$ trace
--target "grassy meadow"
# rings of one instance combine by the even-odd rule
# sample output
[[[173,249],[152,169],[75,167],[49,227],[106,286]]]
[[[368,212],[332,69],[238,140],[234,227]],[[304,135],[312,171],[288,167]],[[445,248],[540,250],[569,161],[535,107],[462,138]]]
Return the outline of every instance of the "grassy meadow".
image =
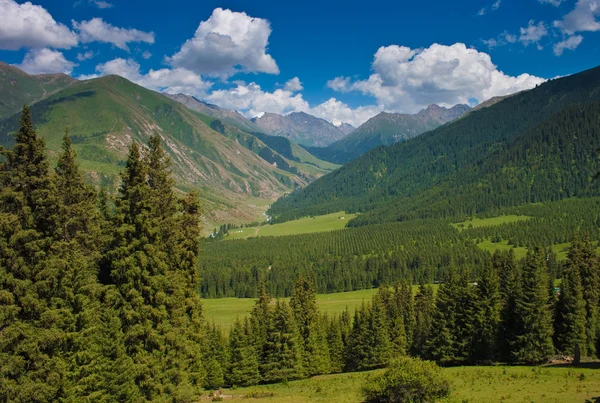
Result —
[[[488,218],[476,218],[462,222],[452,224],[456,229],[473,228],[500,225],[502,224],[516,222],[530,219],[531,217],[527,216],[509,215],[500,216]]]
[[[452,392],[450,398],[443,401],[448,403],[507,402],[580,403],[597,401],[600,397],[600,373],[597,369],[560,367],[537,367],[521,366],[515,367],[494,366],[490,367],[456,367],[444,369],[452,383]],[[363,372],[320,376],[309,379],[280,384],[222,390],[232,401],[261,403],[265,402],[282,403],[316,402],[341,403],[362,402],[360,387],[370,375],[379,371]]]
[[[346,214],[344,211],[321,216],[308,217],[279,224],[261,226],[235,229],[229,231],[229,236],[225,238],[229,240],[246,238],[260,236],[277,236],[302,234],[343,229],[349,221],[357,215],[355,214]]]
[[[215,298],[215,299],[203,299],[203,311],[206,318],[228,332],[231,326],[237,317],[243,318],[250,312],[256,300],[251,298]],[[363,301],[370,302],[377,289],[362,290],[328,294],[318,294],[316,297],[318,306],[321,312],[325,312],[332,315],[339,313],[348,308],[352,314],[356,307],[361,305]],[[413,295],[418,291],[418,285],[413,286]],[[434,284],[433,287],[435,291],[439,285]]]

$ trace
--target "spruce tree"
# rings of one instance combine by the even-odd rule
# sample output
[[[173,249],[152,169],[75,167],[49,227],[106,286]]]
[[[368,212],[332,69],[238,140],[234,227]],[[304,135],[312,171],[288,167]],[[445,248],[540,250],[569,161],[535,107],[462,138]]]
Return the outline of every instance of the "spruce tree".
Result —
[[[206,324],[205,339],[203,344],[204,350],[203,362],[206,373],[204,378],[203,385],[205,389],[216,389],[223,386],[225,382],[224,378],[226,358],[225,349],[225,340],[220,330],[214,324],[210,325]]]
[[[562,280],[560,288],[560,293],[556,304],[554,321],[555,325],[554,339],[557,350],[565,354],[572,355],[579,349],[581,355],[585,357],[588,353],[586,339],[586,304],[583,298],[583,288],[581,283],[580,268],[586,264],[580,260],[582,256],[578,251],[581,244],[576,240],[574,240],[562,276]]]
[[[261,376],[263,381],[267,383],[279,382],[288,380],[301,379],[304,375],[301,341],[301,337],[299,333],[291,310],[289,306],[286,302],[277,300],[272,316],[266,338],[266,342],[263,348],[263,357],[260,367]]]
[[[497,271],[491,261],[485,261],[477,282],[476,293],[477,304],[476,308],[475,335],[472,360],[477,361],[491,362],[495,360],[497,355],[497,348],[498,332],[500,320],[500,306],[499,279]]]
[[[345,359],[344,354],[344,344],[342,336],[341,325],[339,316],[334,316],[329,321],[327,329],[327,338],[330,361],[330,369],[332,373],[337,373],[343,371]]]
[[[432,324],[434,308],[434,299],[433,288],[429,285],[425,285],[424,283],[420,283],[418,291],[414,299],[415,325],[413,336],[413,342],[411,350],[413,355],[423,356],[425,348]]]
[[[514,360],[513,349],[516,345],[516,338],[519,331],[519,324],[515,314],[517,310],[517,301],[520,297],[521,293],[521,273],[517,266],[513,249],[506,252],[495,251],[492,260],[492,265],[495,271],[499,275],[500,309],[500,319],[497,343],[496,342],[498,357],[501,361],[509,362]]]
[[[258,356],[253,341],[251,330],[250,320],[246,318],[243,323],[238,318],[232,326],[228,340],[228,358],[229,362],[228,369],[226,373],[226,381],[229,386],[249,386],[257,384],[260,380]]]
[[[320,320],[316,304],[316,295],[312,282],[298,276],[290,301],[290,306],[293,312],[297,327],[302,339],[303,363],[304,368],[309,376],[326,373],[329,372],[329,353],[327,349],[325,328],[322,324]]]
[[[529,249],[522,268],[521,292],[516,302],[517,333],[513,355],[515,361],[530,364],[539,364],[548,359],[554,352],[552,340],[552,316],[550,307],[548,303],[548,277],[546,265],[546,257],[544,251],[539,248]]]

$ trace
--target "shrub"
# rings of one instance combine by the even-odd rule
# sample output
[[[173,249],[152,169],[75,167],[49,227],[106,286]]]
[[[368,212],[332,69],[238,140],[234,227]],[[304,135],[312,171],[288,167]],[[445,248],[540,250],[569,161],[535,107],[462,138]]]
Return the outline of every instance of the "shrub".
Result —
[[[394,362],[385,372],[368,378],[362,388],[366,403],[421,403],[432,402],[450,395],[450,383],[443,373],[441,368],[433,362],[407,357],[401,357]]]

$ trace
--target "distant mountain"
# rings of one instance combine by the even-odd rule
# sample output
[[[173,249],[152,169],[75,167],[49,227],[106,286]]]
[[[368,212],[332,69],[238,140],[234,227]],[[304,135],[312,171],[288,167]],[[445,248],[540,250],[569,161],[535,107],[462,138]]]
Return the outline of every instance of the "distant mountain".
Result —
[[[242,115],[237,111],[225,109],[213,104],[207,103],[189,95],[181,94],[182,93],[173,95],[164,93],[164,95],[178,102],[195,111],[220,120],[225,123],[229,124],[249,133],[260,132],[261,130],[258,126]]]
[[[62,136],[67,125],[78,157],[78,162],[89,181],[116,190],[130,144],[135,141],[145,144],[151,134],[159,133],[173,162],[173,173],[180,190],[199,189],[207,219],[211,222],[237,222],[257,219],[265,211],[252,199],[273,200],[298,187],[304,186],[335,167],[327,163],[320,166],[315,161],[303,162],[301,158],[289,159],[275,151],[258,138],[218,119],[196,112],[165,96],[137,85],[119,76],[110,76],[84,81],[78,81],[60,76],[30,76],[16,68],[3,66],[2,83],[15,83],[0,87],[0,99],[5,107],[31,101],[33,119],[39,134],[46,139],[50,161],[55,161],[61,148]],[[0,146],[10,146],[14,141],[13,133],[19,128],[20,112],[0,121]],[[30,89],[24,94],[13,90],[17,86]],[[66,88],[57,90],[64,83]]]
[[[334,122],[333,124],[340,130],[345,134],[347,135],[351,133],[357,129],[349,123],[341,122]]]
[[[410,139],[458,118],[471,109],[466,105],[457,105],[449,109],[435,105],[431,105],[414,115],[382,112],[370,119],[344,138],[323,149],[310,148],[309,150],[312,154],[329,161],[341,164],[348,162],[360,156],[370,150],[381,145],[388,146],[392,144]]]
[[[325,147],[334,142],[346,136],[345,127],[343,130],[324,120],[303,112],[295,112],[288,115],[282,115],[271,113],[266,113],[259,117],[251,119],[264,133],[272,135],[285,137],[300,145],[312,147]]]
[[[69,76],[64,74],[54,74],[30,75],[15,67],[0,61],[0,120],[7,117],[20,110],[23,105],[32,103],[50,95],[74,83],[76,80]]]
[[[593,179],[600,168],[597,151],[600,147],[600,67],[580,73],[549,81],[535,88],[504,99],[492,105],[467,114],[462,118],[407,141],[375,149],[314,182],[304,189],[296,191],[273,204],[269,213],[276,221],[340,211],[362,213],[349,225],[362,225],[390,221],[401,221],[413,218],[444,217],[461,217],[492,213],[498,209],[532,203],[540,203],[568,198],[600,195],[600,181]]]

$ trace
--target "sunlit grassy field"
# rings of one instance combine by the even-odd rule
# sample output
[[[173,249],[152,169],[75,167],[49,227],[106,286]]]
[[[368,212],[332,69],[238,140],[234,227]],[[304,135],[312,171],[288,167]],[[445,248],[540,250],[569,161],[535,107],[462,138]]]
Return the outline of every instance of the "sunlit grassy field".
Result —
[[[497,250],[501,250],[501,251],[513,249],[516,257],[518,259],[525,257],[527,252],[527,248],[523,247],[516,247],[509,245],[507,240],[496,243],[491,242],[491,240],[487,239],[482,242],[477,244],[478,247],[493,253]],[[569,243],[565,243],[553,245],[552,250],[557,254],[557,260],[561,261],[567,258],[568,249],[570,246],[570,241]],[[600,246],[595,250],[600,254]],[[596,241],[593,243],[597,245]]]
[[[216,299],[203,299],[203,310],[207,319],[219,326],[227,332],[237,317],[242,318],[249,314],[255,302],[255,299],[247,298],[220,298]],[[318,306],[321,311],[330,314],[334,314],[339,313],[348,308],[352,315],[357,306],[361,305],[363,301],[370,302],[377,289],[362,290],[329,294],[318,294],[316,297]],[[413,286],[413,295],[417,292],[419,286]],[[437,290],[438,284],[433,284],[434,291]]]
[[[229,235],[224,239],[240,239],[258,236],[273,236],[292,235],[319,232],[342,229],[346,226],[347,222],[356,216],[356,214],[345,214],[344,211],[321,216],[309,217],[278,224],[229,230]]]
[[[459,229],[468,228],[472,227],[473,228],[498,225],[526,220],[532,218],[528,216],[508,215],[503,216],[494,217],[490,218],[483,218],[481,219],[477,218],[458,223],[451,224],[455,227]]]
[[[597,369],[546,367],[497,367],[460,367],[443,369],[452,381],[452,392],[450,398],[444,401],[448,403],[511,402],[570,403],[597,402],[600,397],[600,373]],[[367,377],[377,371],[371,372],[341,374],[315,377],[310,379],[281,384],[222,390],[233,401],[262,403],[263,402],[282,403],[314,402],[347,403],[362,401],[360,389]]]

